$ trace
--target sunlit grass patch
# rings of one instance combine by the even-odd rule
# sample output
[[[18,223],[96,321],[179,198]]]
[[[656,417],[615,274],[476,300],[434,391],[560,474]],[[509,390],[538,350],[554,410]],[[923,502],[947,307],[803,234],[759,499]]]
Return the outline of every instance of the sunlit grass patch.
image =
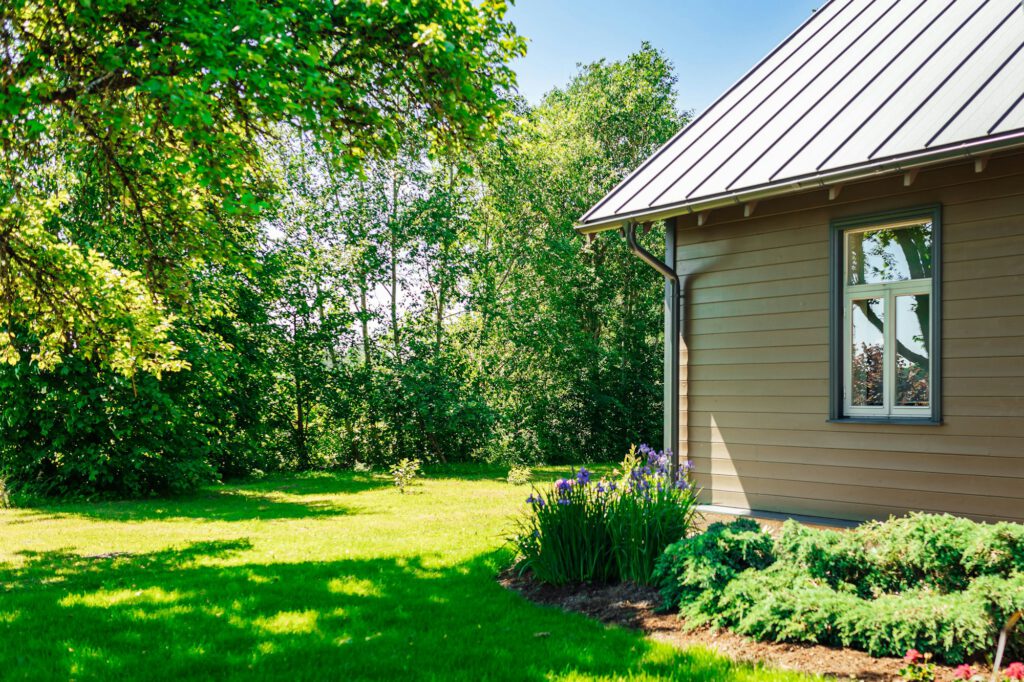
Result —
[[[183,595],[173,591],[168,591],[158,587],[152,587],[144,589],[99,590],[94,592],[82,594],[70,594],[59,601],[60,605],[67,607],[79,605],[96,608],[104,608],[118,605],[131,604],[166,604],[179,601]]]
[[[276,634],[308,634],[316,631],[319,615],[316,611],[308,610],[306,611],[292,611],[280,612],[268,618],[259,618],[254,621],[255,626],[269,633]]]
[[[59,512],[0,511],[0,667],[7,679],[46,680],[330,679],[521,680],[574,679],[798,680],[797,676],[736,666],[705,651],[679,651],[630,631],[534,604],[502,588],[494,578],[512,560],[504,540],[512,529],[511,518],[525,505],[523,488],[507,484],[503,468],[469,467],[461,478],[457,466],[428,472],[416,495],[402,495],[381,475],[360,474],[272,477],[244,485],[213,488],[184,499],[60,506]],[[535,480],[550,480],[569,471],[568,467],[535,469]]]
[[[348,578],[337,578],[331,579],[328,583],[328,589],[333,593],[366,597],[379,595],[379,587],[370,580],[366,579],[346,577]]]

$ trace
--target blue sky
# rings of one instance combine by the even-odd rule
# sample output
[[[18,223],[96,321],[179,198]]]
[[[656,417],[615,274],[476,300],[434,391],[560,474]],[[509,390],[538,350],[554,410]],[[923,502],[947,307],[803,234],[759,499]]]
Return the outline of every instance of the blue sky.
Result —
[[[509,17],[529,42],[529,54],[514,65],[519,75],[519,91],[534,104],[549,89],[566,83],[576,71],[576,63],[588,63],[601,58],[617,60],[636,50],[644,39],[663,50],[675,65],[678,77],[679,107],[700,113],[750,68],[809,17],[812,10],[825,4],[826,0],[520,0],[510,9]]]

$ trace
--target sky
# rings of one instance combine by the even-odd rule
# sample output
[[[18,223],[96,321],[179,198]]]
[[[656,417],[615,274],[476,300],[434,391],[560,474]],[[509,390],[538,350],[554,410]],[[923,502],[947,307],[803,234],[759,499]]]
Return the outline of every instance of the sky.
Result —
[[[528,55],[514,64],[518,76],[520,93],[532,103],[538,102],[544,93],[567,82],[575,72],[577,63],[589,63],[599,59],[618,60],[637,50],[644,39],[665,52],[677,69],[680,109],[701,112],[809,17],[814,9],[824,5],[827,0],[517,0],[508,15],[519,31],[529,42]]]

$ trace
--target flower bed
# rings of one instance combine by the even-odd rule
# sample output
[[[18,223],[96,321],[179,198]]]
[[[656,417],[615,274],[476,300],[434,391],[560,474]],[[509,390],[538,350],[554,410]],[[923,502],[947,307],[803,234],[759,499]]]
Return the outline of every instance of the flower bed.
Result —
[[[558,480],[551,488],[543,491],[535,489],[526,500],[529,508],[519,521],[518,531],[512,540],[519,553],[518,571],[530,573],[540,581],[558,585],[576,582],[604,582],[627,581],[646,584],[651,581],[656,563],[665,547],[685,536],[693,522],[697,496],[687,479],[685,468],[673,477],[669,470],[670,454],[642,445],[639,449],[633,448],[612,476],[595,480],[587,469],[579,469],[572,478]]]
[[[871,523],[849,532],[813,529],[788,521],[776,541],[749,519],[710,526],[707,532],[671,545],[658,563],[657,576],[667,606],[678,607],[689,625],[711,624],[763,639],[856,647],[875,655],[901,655],[909,649],[926,651],[947,662],[958,663],[990,651],[1006,615],[1024,606],[1024,526],[1013,524],[980,524],[952,517],[920,514],[881,523]]]

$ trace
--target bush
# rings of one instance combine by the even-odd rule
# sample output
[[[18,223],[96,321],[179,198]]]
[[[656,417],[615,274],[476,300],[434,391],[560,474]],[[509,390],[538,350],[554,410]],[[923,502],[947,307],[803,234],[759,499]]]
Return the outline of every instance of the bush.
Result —
[[[531,467],[519,465],[513,465],[509,470],[507,477],[507,480],[509,484],[517,486],[529,484],[532,479],[532,472]]]
[[[904,518],[866,524],[850,532],[813,529],[787,521],[777,541],[746,520],[712,526],[707,532],[669,547],[660,561],[658,574],[664,598],[693,624],[708,623],[762,639],[805,642],[856,647],[875,655],[898,656],[911,649],[932,653],[948,662],[957,663],[988,651],[1007,616],[1024,605],[1024,526],[1009,524],[980,524],[946,515],[914,514]]]
[[[412,485],[421,468],[421,461],[417,459],[404,458],[390,467],[389,472],[392,478],[394,485],[399,488],[399,491],[404,494],[407,487]]]
[[[140,374],[133,381],[99,368],[96,363],[69,356],[55,371],[44,371],[27,362],[0,367],[0,467],[12,491],[18,495],[54,497],[131,497],[187,492],[218,477],[210,463],[218,440],[212,436],[214,417],[194,390],[195,373],[171,373],[162,379]]]
[[[685,536],[692,525],[696,510],[697,493],[689,484],[683,471],[673,479],[668,470],[669,456],[645,445],[631,450],[611,479],[592,480],[590,472],[581,468],[572,479],[560,479],[545,493],[535,489],[527,499],[530,508],[520,521],[519,532],[512,540],[519,552],[518,568],[521,573],[530,571],[537,580],[553,584],[626,581],[647,585],[652,581],[655,564],[666,546]]]
[[[743,571],[749,568],[761,569],[773,564],[774,558],[771,537],[762,531],[754,520],[742,518],[730,523],[713,523],[705,532],[670,545],[658,560],[655,575],[656,582],[660,585],[664,609],[674,608],[681,604],[686,605],[695,625],[703,621],[701,614],[717,612],[717,600],[723,587]]]

